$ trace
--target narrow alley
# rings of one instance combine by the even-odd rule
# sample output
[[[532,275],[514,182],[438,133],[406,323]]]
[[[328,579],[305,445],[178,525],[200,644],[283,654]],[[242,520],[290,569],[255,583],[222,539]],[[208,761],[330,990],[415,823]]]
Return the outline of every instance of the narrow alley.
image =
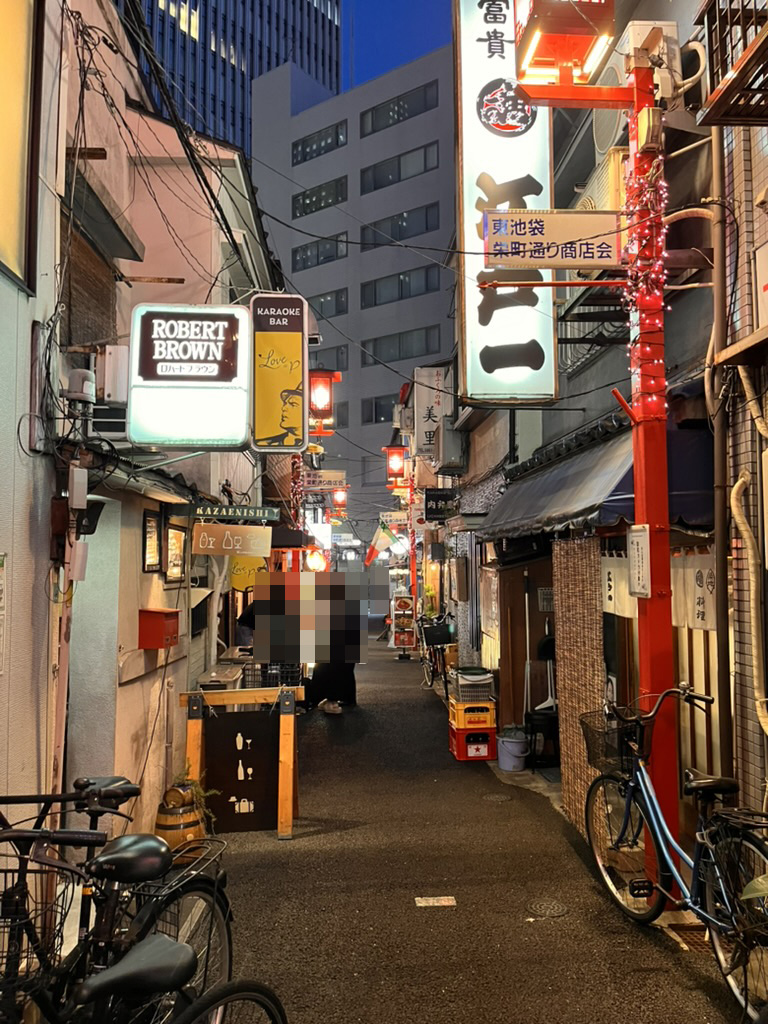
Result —
[[[293,841],[279,842],[272,831],[228,836],[229,893],[234,909],[235,973],[260,979],[279,992],[292,1024],[384,1024],[464,1022],[542,1024],[615,1024],[630,1019],[638,1024],[727,1024],[740,1015],[707,952],[685,952],[668,933],[634,926],[610,903],[593,872],[585,842],[544,795],[500,780],[486,764],[457,763],[448,751],[447,713],[437,694],[421,688],[418,662],[401,662],[370,633],[368,663],[357,667],[358,706],[333,717],[316,710],[299,719],[300,813]],[[456,907],[416,907],[416,897],[455,897]],[[543,918],[530,909],[535,901],[566,909],[562,916]]]

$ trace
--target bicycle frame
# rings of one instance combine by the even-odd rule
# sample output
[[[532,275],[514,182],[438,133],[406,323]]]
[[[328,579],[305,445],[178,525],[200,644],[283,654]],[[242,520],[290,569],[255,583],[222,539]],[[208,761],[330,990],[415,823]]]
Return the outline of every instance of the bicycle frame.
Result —
[[[701,906],[700,865],[707,845],[698,838],[702,834],[703,818],[699,818],[693,858],[686,852],[672,835],[662,814],[652,781],[643,758],[635,754],[633,773],[628,783],[623,821],[617,841],[618,846],[627,834],[630,821],[632,800],[635,793],[639,791],[648,820],[647,824],[652,833],[664,863],[660,866],[668,871],[682,894],[682,903],[704,922],[724,932],[728,930],[724,922],[713,917]],[[674,859],[674,853],[691,871],[691,887],[687,885]],[[714,858],[711,862],[720,885],[720,891],[727,904],[728,896],[727,886],[723,885],[720,870]],[[729,914],[732,910],[731,906],[725,905]]]

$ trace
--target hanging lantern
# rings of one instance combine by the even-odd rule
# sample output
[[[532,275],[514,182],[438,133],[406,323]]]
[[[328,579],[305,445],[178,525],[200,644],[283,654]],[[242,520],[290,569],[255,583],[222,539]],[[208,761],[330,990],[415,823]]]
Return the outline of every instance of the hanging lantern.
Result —
[[[346,508],[347,502],[347,493],[346,489],[336,489],[332,495],[332,500],[334,508],[338,510]]]
[[[341,374],[336,371],[321,369],[309,369],[309,415],[311,428],[309,432],[311,436],[331,436],[334,432],[326,428],[332,423],[333,415],[333,384],[341,381]]]
[[[406,448],[403,446],[386,446],[381,449],[385,452],[386,458],[386,475],[388,483],[394,483],[403,477],[405,473],[405,468]]]
[[[307,551],[305,561],[306,567],[309,571],[318,572],[322,572],[326,571],[328,566],[326,558],[323,552],[316,547]]]

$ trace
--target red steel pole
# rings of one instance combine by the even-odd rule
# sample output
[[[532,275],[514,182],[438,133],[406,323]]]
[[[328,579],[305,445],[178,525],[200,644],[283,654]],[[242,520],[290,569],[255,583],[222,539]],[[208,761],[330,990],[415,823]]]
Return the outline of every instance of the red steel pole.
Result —
[[[627,184],[628,232],[630,257],[628,298],[630,303],[630,361],[632,388],[635,524],[648,524],[650,539],[650,598],[638,597],[639,687],[640,695],[656,694],[675,684],[671,598],[667,452],[666,382],[664,336],[664,230],[663,221],[664,186],[660,151],[639,151],[638,122],[641,110],[654,106],[653,69],[645,56],[637,52],[633,58],[634,105],[629,125],[630,171]],[[650,771],[662,811],[674,835],[678,832],[677,708],[675,702],[666,702],[656,722]],[[647,710],[649,701],[640,702]]]
[[[416,533],[414,523],[415,492],[413,476],[413,468],[409,486],[409,502],[410,518],[409,527],[409,547],[410,575],[411,593],[414,599],[414,614],[415,612],[415,604],[418,598],[418,582],[416,548]]]

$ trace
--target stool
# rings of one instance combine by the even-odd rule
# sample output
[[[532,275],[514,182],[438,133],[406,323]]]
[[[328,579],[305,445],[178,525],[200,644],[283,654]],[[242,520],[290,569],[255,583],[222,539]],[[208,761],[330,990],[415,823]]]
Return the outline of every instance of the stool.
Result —
[[[525,712],[525,730],[530,752],[529,754],[531,770],[535,772],[536,768],[559,766],[560,762],[559,727],[559,718],[557,709]],[[537,737],[541,733],[543,740],[542,754],[537,754]],[[548,742],[551,746],[551,753],[547,754],[546,749]]]

